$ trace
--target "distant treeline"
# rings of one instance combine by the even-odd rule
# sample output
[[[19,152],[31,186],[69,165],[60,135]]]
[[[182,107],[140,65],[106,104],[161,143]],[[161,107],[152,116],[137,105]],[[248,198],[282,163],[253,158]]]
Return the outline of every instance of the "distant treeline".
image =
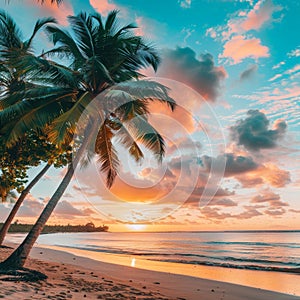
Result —
[[[104,225],[97,227],[91,222],[90,222],[85,225],[69,225],[71,224],[65,225],[46,225],[43,230],[42,233],[49,233],[68,232],[107,232],[109,228],[109,227]],[[19,224],[17,221],[10,226],[9,231],[11,233],[26,233],[30,231],[33,225],[31,224]],[[3,223],[0,223],[0,228],[2,227]]]

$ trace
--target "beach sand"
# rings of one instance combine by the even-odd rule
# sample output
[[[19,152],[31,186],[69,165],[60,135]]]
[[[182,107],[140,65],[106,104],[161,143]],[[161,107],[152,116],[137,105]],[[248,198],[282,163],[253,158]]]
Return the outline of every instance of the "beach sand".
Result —
[[[244,286],[170,273],[145,270],[141,269],[98,261],[61,251],[36,247],[32,250],[31,257],[26,263],[26,267],[40,271],[48,276],[48,280],[37,282],[18,282],[0,281],[0,298],[16,300],[35,299],[105,299],[109,300],[118,299],[146,299],[150,300],[173,299],[181,300],[185,299],[206,300],[218,299],[239,300],[250,299],[271,300],[300,299],[299,297],[262,290]],[[12,249],[4,248],[0,248],[0,258],[1,260],[8,256]],[[0,279],[6,276],[1,275]]]

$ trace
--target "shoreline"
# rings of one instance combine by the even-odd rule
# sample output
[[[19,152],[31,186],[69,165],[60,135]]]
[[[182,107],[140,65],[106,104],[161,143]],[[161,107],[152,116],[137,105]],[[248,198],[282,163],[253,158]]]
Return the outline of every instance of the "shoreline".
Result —
[[[125,266],[131,269],[142,270],[146,270],[155,272],[176,274],[182,276],[187,276],[199,279],[209,280],[218,282],[231,284],[259,289],[296,296],[300,296],[300,287],[298,287],[299,276],[298,274],[264,271],[235,269],[198,265],[189,265],[178,263],[163,262],[159,261],[146,260],[131,256],[123,255],[109,254],[89,251],[75,248],[71,248],[45,245],[39,245],[39,247],[59,251],[67,252],[68,254],[75,255],[82,258],[88,258],[96,261],[102,263]]]
[[[44,272],[48,277],[47,282],[42,282],[39,290],[39,283],[21,283],[24,290],[20,291],[15,289],[15,283],[0,281],[0,284],[2,292],[16,290],[17,294],[5,295],[5,299],[50,299],[82,299],[84,298],[91,299],[187,299],[196,300],[201,299],[211,300],[220,299],[240,300],[241,299],[288,300],[299,299],[299,297],[224,282],[185,275],[174,274],[171,272],[152,271],[118,264],[109,263],[69,253],[66,251],[50,249],[36,245],[32,250],[30,258],[26,266]],[[16,246],[11,244],[8,246]]]

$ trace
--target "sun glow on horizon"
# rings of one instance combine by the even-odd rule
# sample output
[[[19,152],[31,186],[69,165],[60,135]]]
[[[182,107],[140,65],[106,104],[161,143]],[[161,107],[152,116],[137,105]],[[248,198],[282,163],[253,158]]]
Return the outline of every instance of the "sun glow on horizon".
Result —
[[[131,231],[145,231],[145,230],[147,227],[147,225],[143,224],[126,224],[126,227]]]

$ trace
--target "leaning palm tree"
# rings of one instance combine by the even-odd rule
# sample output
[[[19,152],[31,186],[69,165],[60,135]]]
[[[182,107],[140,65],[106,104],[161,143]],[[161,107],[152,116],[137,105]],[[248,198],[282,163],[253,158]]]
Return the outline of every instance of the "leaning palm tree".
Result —
[[[31,88],[35,85],[30,81],[31,78],[24,68],[18,68],[14,61],[11,61],[9,54],[13,52],[15,56],[21,57],[24,55],[32,53],[32,43],[37,33],[47,24],[57,22],[52,18],[39,19],[35,25],[31,36],[27,39],[23,39],[21,31],[11,16],[9,16],[6,12],[1,10],[0,13],[0,89],[0,110],[3,110],[16,103],[22,101],[22,92]],[[27,136],[25,140],[29,139],[29,143],[23,142],[19,143],[19,147],[26,147],[24,148],[33,147],[30,152],[39,147],[38,152],[34,154],[35,156],[34,162],[31,161],[23,162],[22,165],[35,166],[40,163],[41,160],[46,159],[47,163],[37,175],[27,186],[21,193],[0,230],[0,245],[1,245],[16,214],[29,192],[48,170],[55,161],[54,159],[50,159],[49,155],[53,156],[53,152],[57,153],[56,149],[43,139],[42,143],[33,142],[37,139],[31,135],[31,137]],[[6,191],[6,193],[14,187],[8,186]],[[12,157],[12,160],[19,159],[18,157]],[[11,153],[12,151],[8,149],[6,153]],[[23,155],[27,155],[31,153],[25,154],[23,150]],[[41,147],[45,148],[41,152]],[[1,186],[2,190],[4,190],[4,186]],[[11,168],[14,166],[11,163]]]
[[[174,100],[168,96],[168,89],[164,86],[154,82],[141,80],[139,70],[144,67],[151,66],[156,70],[160,59],[153,47],[145,43],[141,37],[132,35],[131,30],[136,27],[130,24],[120,28],[117,24],[117,11],[112,11],[104,22],[99,14],[89,15],[82,13],[76,16],[69,17],[70,25],[73,30],[72,34],[56,26],[48,26],[46,30],[56,47],[39,58],[32,55],[26,55],[16,63],[24,66],[29,73],[36,77],[36,86],[23,94],[23,101],[9,107],[0,114],[0,126],[6,122],[11,130],[8,136],[8,143],[14,143],[26,130],[43,128],[47,127],[50,139],[58,145],[65,144],[71,144],[74,137],[80,116],[95,98],[99,99],[97,109],[98,123],[91,116],[87,116],[86,127],[81,137],[83,142],[78,146],[74,145],[75,157],[60,185],[46,206],[35,224],[21,245],[14,251],[10,257],[0,264],[0,269],[22,268],[35,242],[72,178],[75,168],[86,151],[90,152],[89,146],[93,137],[93,133],[97,133],[93,148],[94,152],[99,157],[100,167],[107,177],[107,186],[111,187],[117,174],[119,161],[112,140],[113,136],[120,135],[120,141],[137,161],[143,158],[140,143],[152,151],[157,158],[161,159],[164,154],[164,142],[162,137],[148,122],[148,102],[157,100],[165,103],[172,109],[176,108]],[[63,66],[45,59],[51,55],[57,55],[68,60],[68,66]],[[101,125],[95,128],[95,124]],[[9,117],[14,114],[14,118]]]

